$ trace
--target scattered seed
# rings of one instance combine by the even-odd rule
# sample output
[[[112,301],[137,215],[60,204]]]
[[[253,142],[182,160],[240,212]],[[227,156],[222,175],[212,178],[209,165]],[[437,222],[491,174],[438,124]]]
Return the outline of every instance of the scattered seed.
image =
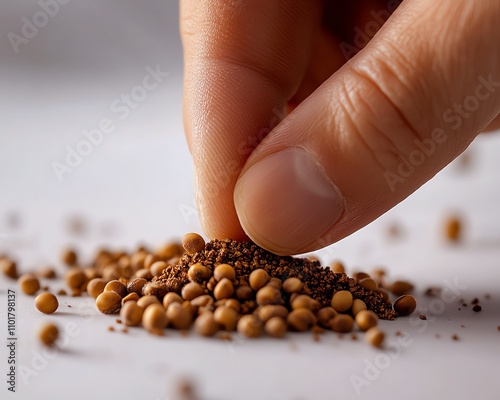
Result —
[[[198,316],[198,317],[195,321],[195,327],[198,333],[203,336],[208,336],[206,337],[212,336],[220,330],[220,326],[215,320],[212,312],[207,311]]]
[[[458,341],[459,340],[459,336],[455,334],[452,335],[452,340],[454,341]]]
[[[390,286],[389,290],[396,296],[401,296],[409,293],[413,291],[413,287],[414,288],[412,284],[406,281],[394,281]]]
[[[385,336],[384,332],[380,331],[377,327],[372,327],[366,332],[365,337],[366,341],[371,345],[374,347],[380,348],[382,347],[384,342]]]
[[[423,320],[427,320],[427,316],[424,314],[420,314],[419,317],[419,319]]]
[[[127,288],[123,283],[117,280],[112,280],[105,285],[104,291],[112,291],[118,294],[121,298],[125,297],[128,293]]]
[[[331,304],[334,309],[339,312],[345,312],[349,310],[352,306],[353,302],[353,297],[351,292],[346,290],[342,290],[335,293],[332,298]]]
[[[231,331],[235,330],[238,319],[238,312],[233,309],[226,306],[221,306],[216,309],[213,315],[215,321],[227,331]]]
[[[283,283],[283,290],[287,293],[297,293],[301,292],[303,288],[303,284],[301,280],[297,278],[287,278]]]
[[[88,282],[87,277],[82,269],[77,267],[72,267],[65,275],[65,280],[70,289],[77,289],[81,290],[85,289]]]
[[[331,307],[322,307],[318,312],[316,316],[317,316],[318,323],[325,328],[330,326],[331,321],[338,313]]]
[[[205,246],[205,242],[204,240],[199,234],[195,233],[189,233],[185,235],[184,236],[182,240],[182,245],[186,252],[191,255],[195,253],[203,250]]]
[[[358,299],[354,299],[353,301],[352,308],[352,312],[353,316],[356,316],[359,312],[363,310],[367,310],[366,304],[362,300]]]
[[[67,266],[74,266],[77,264],[78,258],[77,254],[75,250],[70,248],[66,248],[68,249],[64,249],[61,255],[61,261]]]
[[[120,311],[120,316],[126,326],[137,326],[141,323],[143,314],[143,308],[137,305],[136,301],[130,301],[123,304],[123,305]]]
[[[26,274],[22,276],[21,276],[18,281],[20,288],[22,292],[28,295],[34,295],[40,288],[40,284],[38,278],[31,274]]]
[[[168,306],[166,314],[168,320],[171,325],[176,329],[182,330],[186,330],[190,328],[192,321],[193,314],[191,311],[184,307],[180,303],[174,302]]]
[[[369,290],[376,291],[378,290],[378,284],[374,279],[370,278],[364,278],[359,281],[359,284],[363,287]]]
[[[480,312],[482,309],[482,307],[478,304],[477,304],[471,309],[475,312]]]
[[[331,270],[335,273],[345,273],[345,268],[342,262],[341,262],[337,260],[335,261],[333,261],[330,265]]]
[[[187,284],[182,288],[182,298],[185,300],[192,300],[199,296],[203,295],[205,292],[202,286],[199,284],[195,282],[191,282]]]
[[[446,221],[445,228],[446,238],[451,242],[457,242],[460,240],[462,231],[462,224],[459,218],[457,217],[451,217]]]
[[[105,291],[98,296],[96,300],[96,305],[99,311],[105,314],[112,314],[116,313],[120,310],[121,306],[121,302],[122,298],[116,292],[112,291]]]
[[[364,331],[368,331],[371,328],[377,326],[378,322],[378,317],[373,311],[367,310],[362,310],[355,316],[355,321],[360,330]]]
[[[417,303],[416,305],[416,301],[414,297],[410,295],[404,295],[399,297],[395,300],[393,304],[393,308],[397,313],[400,316],[408,316],[412,314],[416,309]]]
[[[250,338],[255,338],[261,336],[263,330],[261,322],[258,318],[253,315],[245,315],[240,318],[237,324],[237,330],[240,335]]]
[[[59,337],[59,331],[58,327],[54,324],[50,322],[43,325],[42,325],[38,333],[39,340],[46,346],[50,347],[51,345],[52,347]]]
[[[54,269],[50,267],[43,267],[41,268],[40,268],[36,271],[36,275],[40,278],[48,279],[52,279],[56,278],[56,273]]]
[[[144,310],[142,317],[142,324],[147,331],[154,333],[160,330],[162,331],[168,324],[168,320],[166,315],[165,310],[161,304],[157,303],[158,304],[152,304]]]
[[[150,305],[155,304],[161,304],[156,296],[148,295],[147,295],[142,297],[137,301],[137,305],[141,307],[143,310],[147,309]]]
[[[4,275],[12,279],[16,279],[18,278],[17,265],[15,262],[7,258],[0,258],[0,267]]]
[[[45,314],[52,314],[59,308],[59,303],[55,295],[51,293],[42,293],[36,297],[35,301],[35,305],[37,309],[41,312]]]
[[[343,333],[347,333],[352,331],[354,327],[354,322],[353,318],[349,315],[345,314],[339,314],[333,318],[330,322],[330,328],[335,332]]]
[[[310,329],[317,323],[317,319],[313,312],[307,308],[298,308],[289,313],[287,317],[287,322],[289,327],[293,330],[300,332],[306,331]]]
[[[121,302],[122,306],[123,308],[123,306],[126,302],[133,301],[137,302],[140,298],[138,294],[136,293],[130,293],[124,297]]]

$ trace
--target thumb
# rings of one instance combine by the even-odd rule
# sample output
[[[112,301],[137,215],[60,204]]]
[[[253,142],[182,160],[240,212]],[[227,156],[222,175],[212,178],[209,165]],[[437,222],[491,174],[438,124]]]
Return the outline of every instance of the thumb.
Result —
[[[463,151],[480,131],[498,115],[500,110],[500,56],[498,47],[492,39],[500,36],[500,2],[493,0],[474,2],[467,0],[413,0],[404,2],[370,43],[355,57],[321,86],[264,139],[249,158],[237,182],[234,197],[238,217],[247,235],[258,244],[278,254],[294,254],[315,250],[337,241],[369,223],[411,194]]]

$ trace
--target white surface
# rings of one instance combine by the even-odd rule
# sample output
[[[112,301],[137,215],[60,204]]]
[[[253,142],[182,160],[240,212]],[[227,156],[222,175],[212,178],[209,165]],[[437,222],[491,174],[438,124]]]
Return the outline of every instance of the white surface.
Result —
[[[35,311],[32,298],[18,293],[18,364],[41,369],[36,376],[18,377],[16,398],[23,399],[173,399],[172,388],[177,378],[186,376],[196,380],[202,399],[336,399],[359,398],[498,399],[498,361],[500,357],[500,266],[500,186],[496,175],[500,167],[500,136],[491,135],[480,138],[471,148],[472,165],[466,171],[453,164],[413,196],[367,228],[319,253],[325,263],[339,257],[353,270],[385,265],[393,276],[403,276],[416,283],[420,311],[432,316],[421,293],[428,285],[441,285],[458,280],[460,297],[468,301],[479,296],[484,311],[474,314],[469,307],[458,312],[458,299],[447,304],[425,323],[414,318],[382,323],[390,344],[396,341],[395,331],[406,331],[412,341],[358,396],[349,378],[354,374],[363,377],[366,364],[387,353],[376,351],[361,341],[355,342],[326,333],[317,344],[310,334],[291,335],[285,340],[235,340],[229,344],[213,339],[183,338],[170,330],[163,339],[150,336],[141,330],[131,329],[127,335],[106,330],[116,319],[97,314],[90,299],[61,298],[60,312],[48,318]],[[182,131],[181,106],[181,53],[177,37],[176,6],[150,1],[137,8],[134,2],[109,1],[98,19],[90,19],[98,2],[71,3],[15,57],[5,42],[5,32],[17,29],[21,17],[36,12],[36,1],[23,7],[2,5],[2,35],[0,84],[5,95],[0,98],[0,239],[0,253],[6,251],[20,259],[23,272],[44,263],[56,263],[59,250],[64,244],[75,244],[87,258],[99,243],[131,248],[140,242],[156,246],[187,231],[199,230],[198,220],[193,211],[192,168]],[[64,159],[66,145],[74,146],[83,138],[81,130],[93,128],[105,116],[114,120],[118,128],[70,175],[60,184],[51,170],[51,161]],[[147,66],[159,65],[171,75],[125,120],[121,122],[109,108],[112,101],[141,82]],[[47,318],[68,329],[75,323],[77,334],[46,364],[37,364],[34,356],[43,350],[36,341],[36,327]],[[448,212],[459,211],[467,218],[464,245],[448,246],[442,240],[442,223]],[[87,235],[78,238],[68,233],[65,222],[70,215],[84,215],[89,227]],[[0,326],[6,327],[6,290],[17,286],[3,277],[0,281]],[[405,234],[400,240],[388,239],[386,229],[395,220],[404,228]],[[6,216],[14,211],[22,217],[19,229],[8,227]],[[1,345],[0,369],[5,383],[6,348]],[[60,282],[49,285],[55,291],[64,285]],[[450,340],[453,333],[459,334],[460,341]],[[2,400],[6,391],[6,383],[1,384]],[[491,300],[484,300],[484,293],[491,293]],[[66,51],[77,43],[76,51]]]

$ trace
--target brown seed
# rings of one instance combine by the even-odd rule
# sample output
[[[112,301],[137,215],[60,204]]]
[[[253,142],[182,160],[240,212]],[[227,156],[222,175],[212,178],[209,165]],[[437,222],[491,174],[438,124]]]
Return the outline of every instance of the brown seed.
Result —
[[[225,278],[222,278],[217,284],[213,292],[214,296],[216,300],[225,299],[231,297],[234,293],[234,288],[233,284],[229,279]]]
[[[161,304],[156,296],[148,295],[147,295],[142,297],[137,301],[137,305],[144,309],[144,310],[148,308],[150,305],[155,304]]]
[[[184,251],[183,247],[178,243],[168,243],[168,244],[159,249],[156,254],[161,258],[167,260],[168,260],[176,256],[181,256]]]
[[[371,345],[378,348],[382,347],[385,338],[385,334],[376,327],[372,327],[366,332],[365,336],[365,340]]]
[[[199,284],[195,282],[191,282],[187,284],[182,288],[182,298],[185,300],[192,300],[199,296],[200,296],[206,293],[203,287]]]
[[[143,269],[139,269],[134,275],[136,279],[143,279],[147,281],[149,281],[154,278],[152,274],[148,269],[142,268]]]
[[[227,307],[229,307],[233,309],[238,312],[240,311],[240,303],[235,299],[227,299],[225,305]]]
[[[287,322],[291,329],[300,332],[306,331],[312,328],[312,326],[316,324],[317,320],[315,316],[312,311],[307,308],[298,308],[289,313],[287,317]]]
[[[161,276],[163,272],[168,266],[168,265],[166,262],[162,261],[158,261],[151,265],[150,270],[150,271],[153,276],[154,277]]]
[[[173,292],[168,292],[163,299],[163,306],[167,311],[171,303],[177,303],[181,304],[184,302],[182,298],[177,293]]]
[[[130,293],[137,293],[138,295],[142,294],[143,287],[147,284],[147,280],[143,278],[134,278],[128,283],[127,287],[127,291]]]
[[[414,288],[412,284],[406,281],[395,281],[390,285],[389,290],[396,296],[402,296],[402,295],[410,293],[413,289]]]
[[[257,291],[266,285],[270,278],[269,274],[263,269],[257,269],[253,271],[252,272],[249,277],[249,284],[251,288],[255,291]]]
[[[129,301],[122,305],[120,312],[120,316],[124,324],[128,326],[137,326],[141,323],[143,314],[143,308],[137,305],[136,301]]]
[[[236,274],[234,269],[231,265],[227,264],[220,264],[215,268],[214,273],[214,277],[217,282],[218,282],[224,278],[226,278],[230,280],[230,281],[234,281],[236,278]]]
[[[357,314],[355,318],[355,321],[359,329],[363,331],[366,331],[371,328],[378,325],[378,317],[373,311],[369,310],[362,310],[357,313]]]
[[[181,330],[189,329],[192,323],[192,317],[193,315],[191,311],[179,303],[173,301],[168,307],[166,315],[171,325],[175,328]]]
[[[331,320],[338,314],[332,307],[323,307],[318,311],[317,315],[318,323],[322,326],[329,329]]]
[[[88,282],[87,277],[83,270],[80,268],[74,267],[65,274],[65,280],[67,285],[72,289],[78,289],[82,290],[86,289],[86,286]]]
[[[360,282],[361,280],[366,278],[370,278],[370,275],[364,272],[356,272],[353,274],[353,278],[357,281]]]
[[[117,280],[114,280],[107,283],[104,289],[104,291],[113,291],[117,293],[121,298],[125,297],[128,293],[127,288],[123,283]]]
[[[354,322],[353,318],[349,315],[345,314],[338,314],[337,316],[333,318],[330,322],[330,327],[334,332],[345,333],[350,332],[353,330],[354,326]]]
[[[116,313],[120,310],[121,306],[121,297],[116,292],[112,291],[105,291],[99,295],[96,300],[96,305],[99,311],[105,314],[112,314]]]
[[[335,273],[345,273],[345,268],[342,262],[341,262],[337,260],[335,261],[333,261],[330,265],[331,270]]]
[[[365,303],[365,302],[359,299],[354,299],[353,302],[352,309],[352,313],[355,317],[360,311],[368,309]]]
[[[374,279],[370,278],[365,278],[361,280],[360,279],[359,284],[366,289],[374,291],[378,290],[378,284]]]
[[[140,298],[138,294],[136,293],[130,293],[124,297],[121,302],[122,306],[127,302],[132,301],[137,302]]]
[[[306,308],[314,312],[316,312],[321,308],[321,304],[316,300],[307,295],[297,295],[291,302],[292,309]]]
[[[412,314],[416,309],[417,304],[415,299],[413,296],[409,295],[404,295],[399,297],[394,301],[393,306],[394,311],[396,311],[399,316],[408,316]]]
[[[206,311],[201,314],[196,318],[195,323],[195,328],[200,335],[210,337],[208,336],[212,336],[220,330],[220,326],[215,320],[212,312]]]
[[[36,297],[35,301],[35,305],[37,309],[41,312],[45,314],[53,314],[58,308],[59,304],[57,299],[55,295],[51,293],[42,293]]]
[[[483,309],[482,308],[479,304],[477,304],[473,306],[472,310],[475,312],[479,312]]]
[[[265,327],[264,328],[266,332],[269,336],[277,338],[281,338],[285,335],[287,330],[287,326],[285,321],[283,318],[279,317],[276,316],[271,318],[265,323]]]
[[[202,295],[192,300],[191,303],[194,307],[203,307],[207,306],[215,304],[214,303],[214,299],[209,295]]]
[[[59,331],[58,327],[54,324],[49,322],[42,325],[38,333],[39,339],[45,346],[53,346],[59,337]]]
[[[209,280],[211,276],[211,270],[199,263],[195,263],[189,268],[188,273],[188,279],[193,282],[196,282],[201,283]]]
[[[98,269],[94,268],[90,267],[91,268],[85,268],[84,271],[85,274],[88,282],[93,279],[100,278],[101,276],[101,274],[96,270]]]
[[[235,330],[238,319],[238,313],[232,308],[226,306],[222,306],[217,308],[214,313],[213,316],[216,322],[221,326],[227,331],[231,331]]]
[[[283,304],[284,302],[281,295],[280,290],[272,286],[265,286],[258,291],[256,295],[256,300],[258,305],[262,306],[270,304]]]
[[[117,266],[116,264],[108,264],[103,270],[102,275],[102,279],[106,282],[108,282],[112,280],[118,280],[120,277]]]
[[[30,295],[34,295],[40,288],[40,284],[38,278],[31,274],[25,274],[20,277],[18,281],[21,291],[26,294]]]
[[[250,286],[240,286],[236,288],[236,296],[238,300],[243,301],[247,301],[252,299],[254,295],[254,293]]]
[[[155,254],[148,254],[144,259],[143,266],[144,268],[149,270],[153,264],[159,261],[161,261],[160,257],[159,257]]]
[[[278,278],[271,278],[266,285],[266,286],[270,286],[275,288],[279,290],[281,290],[283,285],[283,282]]]
[[[61,255],[61,259],[63,263],[67,266],[74,266],[77,264],[78,258],[77,254],[75,250],[70,248],[66,248],[68,249],[64,249]]]
[[[243,315],[239,320],[237,324],[237,330],[239,334],[248,338],[255,338],[261,336],[263,328],[261,323],[259,319],[253,315]]]
[[[387,303],[389,302],[389,295],[387,291],[385,289],[379,288],[378,291],[382,296],[383,301]]]
[[[287,293],[298,293],[302,290],[303,286],[303,284],[301,280],[297,278],[287,278],[283,283],[283,290]]]
[[[288,314],[288,311],[286,307],[282,305],[267,305],[261,306],[256,309],[255,314],[264,324],[270,319],[274,317],[286,318]]]
[[[142,318],[142,324],[147,331],[151,332],[155,332],[158,330],[163,330],[168,324],[168,320],[166,315],[165,310],[161,304],[157,303],[158,304],[152,304],[144,310]]]
[[[18,277],[17,266],[15,262],[7,258],[0,258],[0,267],[4,275],[12,279],[17,279]]]
[[[196,307],[192,305],[190,301],[184,301],[181,305],[183,308],[184,309],[188,311],[192,318],[196,313],[197,309]]]
[[[144,295],[151,295],[156,296],[159,300],[163,300],[163,297],[169,292],[168,288],[164,285],[157,281],[153,282],[149,282],[143,286],[142,293]]]
[[[452,217],[447,220],[446,223],[445,227],[446,237],[449,241],[453,242],[457,242],[460,240],[462,231],[462,224],[460,220],[456,217]]]
[[[209,280],[206,285],[206,287],[209,291],[213,292],[217,283],[214,277],[212,276]]]
[[[352,306],[353,302],[353,298],[351,292],[346,290],[342,290],[335,293],[332,298],[331,304],[334,309],[339,312],[345,312],[349,310]]]
[[[147,255],[148,254],[142,251],[138,251],[131,256],[130,262],[132,269],[136,271],[145,268],[145,262]]]
[[[54,269],[50,267],[40,267],[36,272],[36,274],[39,278],[52,279],[56,278],[56,273]]]
[[[195,233],[189,233],[185,235],[184,236],[182,240],[182,245],[186,252],[191,255],[195,253],[199,252],[203,250],[205,246],[205,242],[204,240],[199,234]]]

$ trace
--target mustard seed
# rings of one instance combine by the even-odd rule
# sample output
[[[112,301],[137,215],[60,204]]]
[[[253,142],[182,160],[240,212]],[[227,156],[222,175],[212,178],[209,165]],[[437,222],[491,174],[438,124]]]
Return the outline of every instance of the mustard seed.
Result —
[[[144,259],[143,266],[144,268],[149,270],[153,264],[159,261],[161,261],[160,257],[159,257],[155,254],[147,254]]]
[[[203,307],[207,306],[215,304],[214,303],[214,299],[209,295],[202,295],[192,300],[191,303],[194,307]]]
[[[283,283],[279,278],[273,277],[275,278],[271,278],[266,285],[266,286],[270,286],[275,288],[279,290],[281,290],[283,285]]]
[[[227,278],[222,278],[217,284],[213,292],[214,296],[216,300],[225,299],[231,297],[234,293],[234,287],[232,282]]]
[[[364,310],[368,309],[367,308],[366,304],[361,300],[359,299],[354,299],[353,302],[352,309],[352,313],[355,317],[360,311]]]
[[[147,281],[149,281],[154,278],[153,277],[152,273],[147,269],[143,268],[138,270],[137,271],[134,276],[137,279],[143,279]]]
[[[135,252],[137,253],[132,254],[130,261],[131,267],[136,271],[140,269],[146,268],[147,269],[145,266],[145,262],[147,255],[146,253],[142,251]]]
[[[374,279],[370,278],[364,278],[359,281],[360,286],[373,291],[377,291],[378,289],[378,284]]]
[[[160,303],[157,297],[152,295],[147,295],[142,297],[137,301],[137,305],[144,309],[144,310],[148,308],[150,305],[155,304],[160,304]]]
[[[143,278],[136,277],[129,282],[127,286],[127,291],[130,293],[137,293],[138,295],[142,294],[143,287],[147,284],[147,280]]]
[[[389,295],[387,291],[385,289],[379,288],[378,291],[382,296],[383,301],[386,303],[390,302],[389,301]]]
[[[89,267],[91,268],[86,268],[85,267],[84,272],[87,278],[87,281],[89,281],[93,279],[100,278],[100,273],[94,268]]]
[[[33,295],[40,289],[40,285],[39,281],[34,275],[30,274],[26,274],[22,276],[21,276],[18,281],[20,288],[22,292],[29,295]]]
[[[389,290],[396,296],[401,296],[410,293],[413,289],[413,285],[410,283],[406,281],[395,281],[390,285]]]
[[[206,267],[199,263],[195,263],[197,264],[194,264],[189,268],[187,276],[190,281],[200,283],[204,282],[210,279],[211,275],[211,271]]]
[[[145,329],[149,331],[154,333],[158,330],[163,330],[168,325],[168,321],[165,310],[161,304],[157,303],[156,304],[152,304],[144,310],[142,318],[142,323]]]
[[[137,302],[140,298],[138,294],[133,292],[134,293],[130,293],[124,297],[123,297],[121,302],[122,306],[127,302],[132,301]]]
[[[303,285],[302,281],[300,279],[292,277],[287,279],[283,282],[283,290],[287,293],[298,293],[302,291]]]
[[[318,323],[325,328],[330,327],[331,320],[338,314],[332,307],[322,307],[318,312],[316,316],[317,316]]]
[[[70,248],[66,248],[68,249],[64,249],[61,255],[61,261],[67,266],[74,266],[77,264],[78,258],[77,254],[75,250]]]
[[[116,313],[120,310],[121,306],[121,302],[122,298],[116,292],[112,291],[105,291],[99,295],[96,299],[96,305],[99,311],[105,314],[112,314]]]
[[[167,318],[170,323],[175,329],[184,330],[189,329],[192,323],[192,317],[193,315],[191,311],[179,303],[173,301],[168,307],[166,314]]]
[[[354,327],[354,322],[353,318],[349,315],[345,314],[339,314],[333,318],[330,322],[330,328],[335,332],[343,333],[347,333],[352,331]]]
[[[254,295],[254,293],[250,286],[240,286],[236,288],[236,296],[238,300],[243,301],[247,301],[252,299]]]
[[[122,305],[120,312],[120,316],[123,322],[127,326],[137,326],[141,323],[143,314],[143,308],[137,305],[136,301],[129,301]]]
[[[339,312],[345,312],[349,310],[352,306],[353,302],[353,298],[351,292],[346,290],[342,290],[335,293],[332,298],[331,304],[334,309]]]
[[[167,244],[159,249],[156,253],[159,257],[163,259],[168,260],[176,256],[181,256],[184,251],[183,247],[179,244],[174,242]]]
[[[234,269],[231,265],[227,264],[220,264],[215,268],[214,273],[214,277],[217,282],[218,282],[224,278],[226,278],[230,280],[230,281],[234,281],[236,278],[236,274]]]
[[[378,348],[382,347],[384,342],[385,336],[384,332],[380,331],[377,327],[372,327],[366,332],[365,336],[365,340],[371,345]]]
[[[235,299],[227,299],[225,303],[225,306],[233,309],[238,312],[240,311],[240,303]]]
[[[83,270],[80,268],[74,267],[65,274],[65,281],[69,288],[74,289],[78,289],[83,290],[86,286],[88,282],[87,277]]]
[[[294,330],[300,332],[306,331],[312,328],[312,326],[316,324],[317,320],[315,316],[312,311],[307,308],[298,308],[289,313],[287,317],[287,322],[290,327]]]
[[[168,266],[168,265],[166,262],[162,261],[158,261],[151,265],[150,270],[150,271],[154,278],[155,277],[161,276],[163,272]]]
[[[169,292],[168,288],[167,288],[159,282],[157,281],[152,281],[154,282],[149,282],[143,286],[142,293],[144,295],[152,295],[156,297],[160,300],[163,300],[163,297]]]
[[[335,273],[345,273],[345,268],[343,263],[337,260],[334,260],[330,265],[331,270]]]
[[[121,298],[125,297],[128,293],[127,288],[123,283],[117,280],[114,280],[107,283],[104,289],[104,291],[113,291],[118,294]]]
[[[121,277],[115,264],[111,264],[106,266],[103,270],[102,275],[102,279],[106,282],[108,282],[112,280],[117,280]]]
[[[198,283],[194,282],[191,282],[187,284],[182,288],[182,298],[186,300],[192,300],[199,296],[200,296],[206,293],[205,292],[202,286]]]
[[[270,318],[265,324],[264,328],[266,332],[269,336],[277,338],[281,338],[285,335],[287,330],[287,326],[285,321],[283,318],[275,316],[275,317]]]
[[[238,319],[238,313],[232,308],[225,306],[221,306],[216,309],[213,315],[215,321],[227,331],[231,331],[235,330]]]
[[[306,308],[314,312],[316,312],[321,308],[321,304],[316,300],[312,298],[308,295],[297,295],[291,302],[292,309],[295,310],[301,308]]]
[[[0,267],[4,275],[12,279],[16,279],[18,278],[17,265],[15,262],[7,258],[0,258]]]
[[[363,331],[366,331],[371,328],[378,325],[378,317],[373,311],[367,310],[360,310],[355,317],[355,321],[359,329]]]
[[[40,268],[36,271],[36,275],[40,278],[48,279],[52,279],[56,278],[56,273],[54,269],[50,267],[43,267],[41,268]]]
[[[54,324],[49,322],[42,325],[38,333],[39,340],[46,346],[50,347],[51,345],[52,347],[59,337],[59,331],[58,327]]]
[[[462,224],[460,220],[456,217],[451,217],[453,218],[449,218],[446,222],[445,228],[446,238],[451,242],[457,242],[460,240],[462,231]]]
[[[370,278],[370,275],[364,272],[356,272],[353,274],[353,278],[357,281],[360,282],[361,280],[366,278]]]
[[[163,299],[163,306],[167,311],[171,303],[177,303],[181,304],[184,302],[182,298],[177,293],[173,292],[168,292]]]
[[[200,335],[210,337],[208,336],[212,336],[220,330],[220,326],[215,320],[212,312],[208,311],[205,311],[196,318],[195,323],[195,328]]]
[[[394,301],[393,306],[394,311],[400,316],[408,316],[412,314],[416,309],[417,304],[415,298],[410,295],[404,295],[399,297]]]
[[[262,306],[270,304],[283,304],[284,302],[281,295],[280,290],[272,286],[265,286],[259,290],[256,295],[256,300],[258,305]]]
[[[182,246],[188,254],[193,254],[199,252],[203,250],[205,246],[205,242],[204,240],[199,234],[195,233],[189,233],[185,235],[184,236],[182,240]]]
[[[260,321],[256,316],[252,315],[243,315],[239,320],[237,324],[237,330],[239,334],[248,338],[255,338],[261,336],[263,330],[262,325]]]
[[[42,293],[36,297],[35,301],[35,305],[37,309],[41,312],[45,314],[53,314],[57,309],[59,305],[58,301],[55,295],[51,293],[45,292],[47,293]]]
[[[269,274],[263,269],[257,269],[253,271],[252,271],[249,277],[249,284],[251,288],[255,291],[257,291],[266,285],[270,278]]]
[[[260,306],[255,310],[255,314],[264,324],[270,319],[274,317],[286,318],[288,314],[288,311],[286,307],[282,305],[274,305],[270,304],[268,305]]]

